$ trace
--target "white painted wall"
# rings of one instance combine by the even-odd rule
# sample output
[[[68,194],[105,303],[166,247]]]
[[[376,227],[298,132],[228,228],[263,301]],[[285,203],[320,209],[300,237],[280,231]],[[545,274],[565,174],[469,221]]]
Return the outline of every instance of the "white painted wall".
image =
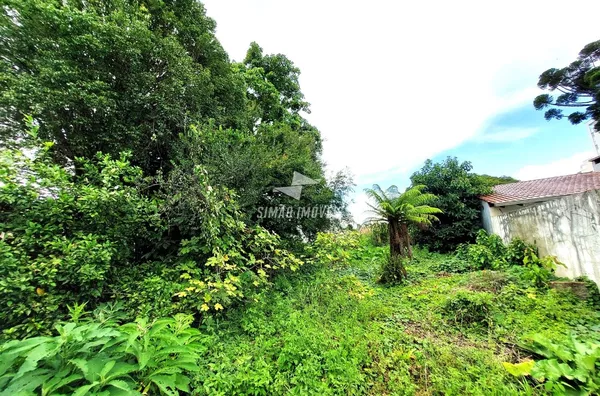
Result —
[[[483,218],[484,228],[488,231],[499,235],[507,244],[513,237],[518,237],[530,243],[534,243],[539,249],[541,255],[550,255],[557,256],[558,260],[565,264],[567,268],[559,267],[557,275],[573,278],[582,275],[586,275],[600,285],[600,190],[557,198],[540,203],[521,206],[511,206],[503,208],[491,207],[483,201]]]

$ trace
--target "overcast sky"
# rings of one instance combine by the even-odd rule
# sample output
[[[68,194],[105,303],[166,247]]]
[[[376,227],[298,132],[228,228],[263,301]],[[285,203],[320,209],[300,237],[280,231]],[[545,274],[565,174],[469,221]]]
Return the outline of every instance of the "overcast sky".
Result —
[[[530,103],[539,92],[536,86],[538,75],[549,67],[563,67],[573,60],[584,45],[600,38],[596,15],[600,15],[600,2],[581,0],[571,3],[563,1],[433,1],[423,2],[303,0],[205,0],[207,14],[217,21],[217,36],[233,60],[242,60],[251,41],[255,41],[268,53],[284,53],[301,69],[301,87],[313,112],[306,118],[321,131],[324,141],[324,156],[329,172],[349,167],[358,185],[352,212],[358,222],[364,218],[363,188],[377,182],[384,188],[395,183],[402,191],[409,183],[408,177],[428,158],[439,160],[449,155],[472,161],[476,172],[530,179],[577,172],[583,159],[594,153],[585,125],[572,126],[566,121],[545,122],[542,112],[536,112]]]

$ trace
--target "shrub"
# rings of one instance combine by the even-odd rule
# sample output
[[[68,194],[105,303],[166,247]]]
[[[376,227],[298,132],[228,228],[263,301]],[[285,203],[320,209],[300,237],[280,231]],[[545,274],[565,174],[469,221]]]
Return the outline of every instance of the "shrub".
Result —
[[[484,270],[470,274],[469,278],[465,282],[467,287],[471,290],[478,291],[487,291],[497,293],[502,290],[504,286],[510,283],[511,279],[505,272]]]
[[[484,230],[482,229],[478,231],[476,239],[476,244],[487,247],[493,256],[498,259],[505,259],[507,252],[507,248],[504,244],[502,240],[499,235],[493,234],[489,234]]]
[[[0,237],[0,291],[6,304],[0,313],[0,329],[12,337],[43,333],[48,334],[56,322],[65,318],[67,305],[89,301],[96,302],[102,299],[116,273],[139,260],[158,241],[163,231],[158,209],[158,202],[145,196],[140,192],[147,184],[140,169],[130,165],[127,153],[116,159],[100,154],[93,160],[77,159],[74,164],[75,172],[52,163],[52,143],[40,144],[33,138],[24,140],[22,147],[3,150],[0,154],[0,228],[3,232]],[[30,135],[35,136],[37,129],[31,125]]]
[[[553,277],[553,274],[558,265],[563,266],[565,264],[560,263],[556,257],[552,256],[547,256],[540,258],[533,249],[527,249],[525,253],[525,257],[523,261],[524,267],[522,275],[524,280],[528,281],[537,287],[545,287],[550,279]]]
[[[478,323],[486,326],[490,324],[493,307],[492,299],[493,295],[486,292],[470,292],[461,290],[448,298],[443,306],[443,310],[446,316],[456,323],[461,325]]]
[[[259,226],[250,229],[244,222],[233,192],[210,185],[206,172],[202,167],[188,164],[175,167],[166,178],[160,175],[151,181],[144,179],[140,169],[130,164],[126,153],[117,160],[99,153],[93,160],[76,159],[72,169],[52,163],[52,143],[42,144],[36,140],[36,129],[30,119],[30,136],[15,147],[0,152],[0,264],[0,293],[5,297],[6,308],[0,311],[0,328],[7,337],[50,334],[55,324],[66,319],[68,305],[87,303],[90,308],[116,297],[125,300],[130,320],[136,316],[168,316],[186,310],[199,316],[208,311],[218,311],[240,300],[253,290],[268,285],[271,275],[282,270],[296,270],[303,262],[281,247],[281,238]]]
[[[476,270],[498,268],[500,260],[496,257],[488,247],[484,245],[473,244],[471,245],[460,245],[457,251],[456,257],[460,260],[466,261],[472,269]]]
[[[510,242],[507,248],[505,258],[508,264],[518,266],[523,264],[528,249],[530,249],[537,253],[537,248],[533,245],[531,245],[518,238],[513,238]]]
[[[433,267],[433,269],[439,272],[456,273],[464,273],[472,271],[479,269],[477,265],[474,265],[471,261],[463,259],[459,259],[458,257],[451,257],[443,260],[438,261]]]
[[[369,235],[371,241],[374,246],[384,246],[389,244],[389,236],[388,231],[387,224],[374,224],[369,227]]]
[[[540,335],[536,334],[529,337],[523,348],[545,358],[534,362],[528,361],[518,364],[503,363],[508,371],[515,376],[524,376],[529,375],[544,385],[545,390],[554,394],[569,394],[586,395],[597,394],[600,390],[600,377],[598,373],[600,368],[600,345],[597,341],[583,340],[572,334],[560,342],[555,342]]]
[[[586,287],[588,291],[588,296],[587,301],[593,306],[600,309],[600,290],[597,284],[592,280],[586,276],[579,276],[575,280],[580,282],[584,282]]]
[[[345,231],[341,232],[318,233],[316,238],[309,250],[315,260],[330,265],[346,265],[351,257],[351,254],[359,248],[361,235],[355,231]]]
[[[100,323],[70,323],[55,326],[59,334],[55,337],[40,337],[8,342],[0,346],[0,360],[2,364],[0,371],[0,391],[4,394],[80,394],[155,394],[178,395],[179,391],[189,392],[189,374],[197,370],[197,363],[202,346],[199,342],[199,331],[190,327],[192,317],[188,315],[178,315],[173,318],[162,319],[152,322],[142,319],[117,327]]]

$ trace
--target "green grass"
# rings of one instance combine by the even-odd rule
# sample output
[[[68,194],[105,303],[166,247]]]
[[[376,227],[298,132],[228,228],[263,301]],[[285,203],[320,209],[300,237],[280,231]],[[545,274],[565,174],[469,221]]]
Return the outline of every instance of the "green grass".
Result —
[[[416,259],[408,266],[409,280],[401,285],[389,287],[377,283],[379,266],[386,249],[364,245],[350,253],[351,259],[333,266],[322,263],[313,265],[302,273],[277,278],[272,289],[256,296],[254,301],[204,325],[206,352],[194,382],[197,394],[224,395],[241,394],[264,395],[284,394],[301,395],[335,395],[358,394],[385,395],[495,395],[542,394],[539,385],[510,377],[501,362],[519,362],[528,355],[516,345],[529,333],[540,333],[551,338],[561,338],[569,329],[584,333],[600,322],[598,313],[591,307],[568,294],[529,288],[514,275],[504,272],[482,271],[451,275],[437,270],[450,257],[417,250]],[[482,309],[489,320],[467,323],[454,311],[449,311],[450,301],[457,293],[483,301]]]

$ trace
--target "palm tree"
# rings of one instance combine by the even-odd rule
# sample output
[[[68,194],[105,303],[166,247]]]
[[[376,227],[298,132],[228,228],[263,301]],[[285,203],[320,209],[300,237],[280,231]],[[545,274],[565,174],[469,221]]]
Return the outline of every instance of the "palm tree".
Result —
[[[436,199],[435,195],[421,192],[426,186],[417,185],[400,194],[396,186],[392,186],[384,192],[379,185],[375,184],[371,189],[365,189],[367,196],[374,201],[374,205],[368,204],[374,217],[367,218],[366,223],[387,223],[390,247],[390,256],[392,260],[405,257],[412,258],[412,251],[408,227],[412,224],[424,227],[431,225],[432,221],[438,220],[434,214],[443,213],[440,209],[427,205]]]

